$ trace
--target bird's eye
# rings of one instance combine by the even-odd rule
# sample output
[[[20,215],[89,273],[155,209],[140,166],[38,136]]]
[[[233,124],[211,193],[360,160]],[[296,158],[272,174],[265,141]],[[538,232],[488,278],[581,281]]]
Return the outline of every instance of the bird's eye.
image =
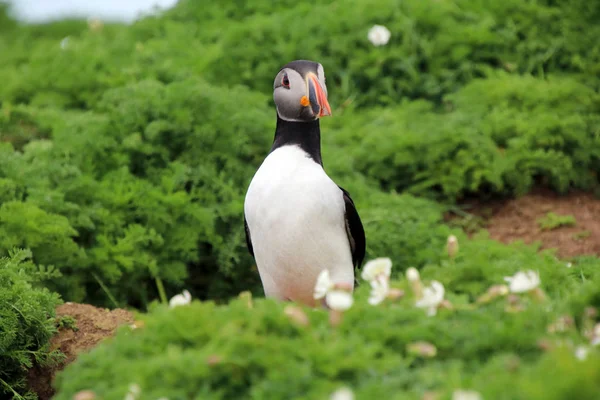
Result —
[[[290,86],[290,84],[289,79],[287,74],[284,74],[283,78],[282,79],[282,85],[287,88],[291,87]]]

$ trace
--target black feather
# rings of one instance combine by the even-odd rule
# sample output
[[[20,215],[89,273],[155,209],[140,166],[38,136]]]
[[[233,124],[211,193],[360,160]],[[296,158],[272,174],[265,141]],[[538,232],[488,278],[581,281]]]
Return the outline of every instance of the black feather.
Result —
[[[354,203],[349,193],[341,187],[343,194],[345,205],[345,212],[346,230],[351,247],[353,263],[356,268],[360,268],[364,260],[366,249],[366,240],[363,225]]]
[[[245,215],[244,216],[244,223],[246,242],[248,250],[253,257],[254,257],[253,247],[252,245],[250,233]]]

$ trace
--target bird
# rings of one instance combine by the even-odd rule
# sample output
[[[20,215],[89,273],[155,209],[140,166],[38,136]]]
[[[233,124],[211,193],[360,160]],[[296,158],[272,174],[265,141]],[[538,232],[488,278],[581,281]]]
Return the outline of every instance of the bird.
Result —
[[[244,201],[244,224],[247,248],[255,261],[266,298],[297,302],[313,307],[319,304],[313,295],[316,282],[320,273],[327,269],[332,283],[353,290],[355,268],[359,269],[365,257],[366,238],[364,228],[355,204],[348,191],[335,183],[324,170],[321,149],[320,118],[331,115],[324,69],[321,63],[307,60],[296,60],[283,65],[275,77],[273,87],[273,97],[277,117],[274,138],[270,150],[250,181]]]

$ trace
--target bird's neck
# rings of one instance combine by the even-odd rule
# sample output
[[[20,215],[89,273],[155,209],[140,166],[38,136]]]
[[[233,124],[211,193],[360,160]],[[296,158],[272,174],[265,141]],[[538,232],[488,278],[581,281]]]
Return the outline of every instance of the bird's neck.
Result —
[[[297,145],[303,150],[316,162],[322,166],[320,135],[320,128],[319,119],[307,122],[300,122],[288,121],[281,119],[278,114],[275,134],[271,152],[280,147],[288,145]]]

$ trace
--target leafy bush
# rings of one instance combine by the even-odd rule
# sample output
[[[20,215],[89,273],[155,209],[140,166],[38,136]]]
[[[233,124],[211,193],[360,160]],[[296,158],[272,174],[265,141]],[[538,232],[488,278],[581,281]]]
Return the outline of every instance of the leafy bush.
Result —
[[[570,79],[564,78],[543,81],[530,77],[501,74],[493,78],[473,81],[456,93],[447,96],[447,112],[437,112],[433,104],[424,101],[405,103],[395,108],[377,109],[364,114],[347,115],[348,125],[339,127],[335,139],[343,146],[358,141],[360,145],[352,147],[357,168],[385,187],[420,195],[440,196],[452,200],[474,193],[482,195],[525,194],[536,184],[544,183],[560,192],[565,192],[572,187],[598,190],[600,186],[596,176],[600,168],[600,138],[597,134],[597,126],[600,121],[600,97],[594,91]]]
[[[14,399],[27,398],[34,399],[35,395],[28,391],[25,381],[26,369],[31,367],[34,361],[41,365],[47,364],[57,361],[60,354],[50,349],[48,343],[56,328],[54,319],[56,306],[61,302],[58,296],[44,288],[40,288],[40,281],[57,275],[53,268],[43,268],[35,266],[30,260],[32,254],[28,251],[20,250],[12,252],[9,257],[0,258],[0,313],[0,398],[6,396]]]
[[[245,7],[234,1],[236,11],[223,7],[219,13],[233,19],[230,29],[224,31],[214,23],[196,35],[217,45],[224,56],[213,59],[206,72],[213,79],[226,83],[234,76],[253,88],[266,92],[270,90],[274,71],[279,67],[279,62],[273,60],[315,59],[322,60],[333,88],[332,97],[337,104],[351,98],[360,106],[395,103],[404,98],[425,98],[438,101],[446,94],[453,92],[472,80],[486,75],[491,70],[506,70],[543,77],[549,74],[570,72],[597,89],[600,64],[600,46],[594,38],[599,32],[596,22],[600,16],[600,6],[586,2],[564,3],[546,2],[526,3],[516,0],[503,2],[485,1],[461,1],[449,2],[410,0],[401,1],[389,0],[374,3],[362,0],[348,0],[343,2],[322,2],[318,4],[286,4],[264,7],[262,1],[254,1]],[[390,29],[392,35],[388,46],[376,48],[367,41],[367,33],[372,24],[383,24]],[[210,12],[200,14],[192,1],[186,1],[171,13],[179,17],[187,13],[190,20],[207,20],[214,14]],[[582,24],[590,29],[585,33],[581,31]]]
[[[491,69],[544,76],[569,73],[593,88],[599,88],[600,46],[596,39],[599,35],[600,6],[594,2],[579,1],[558,4],[552,1],[529,3],[513,0],[500,3],[488,0],[447,2],[412,0],[384,0],[375,4],[364,0],[328,1],[310,5],[287,1],[274,4],[261,0],[245,2],[231,1],[208,6],[189,0],[183,1],[162,16],[147,18],[128,27],[108,24],[101,29],[88,30],[75,23],[55,25],[41,32],[35,28],[12,29],[3,46],[0,38],[0,54],[0,78],[6,85],[0,86],[0,97],[6,101],[49,105],[55,103],[77,108],[93,107],[106,89],[145,79],[154,79],[167,83],[202,74],[210,81],[224,85],[244,84],[265,93],[270,92],[274,75],[283,62],[299,58],[321,60],[325,66],[332,88],[331,95],[334,105],[352,98],[358,105],[393,104],[404,98],[426,98],[437,102],[473,79],[486,76]],[[367,41],[367,31],[374,24],[385,24],[393,34],[387,46],[376,48]],[[69,37],[66,48],[61,51],[60,42],[63,37]]]
[[[144,317],[144,326],[138,329],[122,328],[114,339],[80,358],[57,378],[58,399],[70,399],[78,390],[91,390],[104,399],[122,398],[132,385],[139,385],[141,398],[265,399],[326,398],[339,387],[349,386],[359,398],[421,399],[426,392],[438,392],[445,400],[457,388],[475,389],[485,398],[540,399],[595,398],[600,388],[600,357],[580,333],[586,324],[584,307],[600,305],[600,265],[597,259],[581,261],[569,269],[548,253],[537,255],[536,248],[522,245],[505,246],[483,238],[468,242],[461,237],[462,246],[457,258],[426,267],[422,272],[423,280],[437,279],[446,286],[446,296],[454,309],[441,309],[432,317],[413,305],[414,300],[407,281],[402,279],[391,283],[407,292],[405,298],[375,306],[367,304],[369,286],[364,284],[355,292],[355,304],[344,315],[340,326],[330,327],[325,310],[304,310],[310,325],[303,327],[301,319],[288,318],[287,303],[261,299],[249,304],[247,296],[234,300],[228,305],[194,301],[191,305],[172,309],[160,306]],[[504,276],[529,268],[539,271],[547,304],[535,302],[528,294],[519,295],[517,300],[501,297],[483,305],[475,301],[492,285],[503,283]],[[577,322],[555,332],[548,328],[567,314]],[[582,361],[576,358],[574,345],[589,348],[588,358]],[[423,341],[436,346],[433,351],[427,347],[415,350],[413,345]],[[583,278],[586,282],[587,290],[581,291]]]
[[[129,305],[143,308],[158,295],[163,283],[168,294],[187,286],[196,297],[222,299],[245,288],[260,294],[259,278],[245,247],[242,218],[243,198],[248,183],[268,150],[275,123],[271,97],[273,76],[283,63],[295,58],[311,58],[324,63],[335,117],[323,121],[324,161],[330,176],[350,191],[365,222],[369,254],[388,254],[400,263],[418,267],[439,261],[449,229],[442,224],[443,207],[403,192],[453,200],[468,193],[487,194],[523,193],[541,179],[562,192],[571,187],[596,188],[600,161],[597,131],[599,103],[597,94],[600,48],[597,41],[599,8],[595,2],[493,2],[385,1],[374,5],[364,0],[330,1],[309,5],[288,1],[275,4],[256,0],[205,5],[183,0],[171,10],[126,26],[118,24],[90,25],[78,20],[26,27],[9,21],[4,8],[0,9],[0,82],[0,255],[15,246],[31,248],[35,263],[53,265],[64,274],[49,285],[70,300],[108,306]],[[370,45],[366,32],[375,22],[389,26],[393,39],[383,48]]]
[[[98,113],[71,112],[65,115],[57,111],[19,107],[19,113],[48,128],[53,140],[32,140],[19,153],[4,145],[0,169],[7,195],[0,209],[3,248],[17,245],[32,248],[37,262],[54,264],[68,274],[69,279],[61,279],[61,292],[68,293],[71,299],[82,300],[90,286],[97,291],[99,282],[105,283],[119,303],[145,304],[148,289],[138,284],[146,278],[159,278],[179,285],[187,275],[187,265],[193,263],[203,271],[203,289],[212,286],[211,277],[219,268],[226,274],[243,254],[246,265],[249,260],[240,223],[245,186],[253,171],[246,167],[248,163],[257,164],[256,147],[268,148],[266,132],[270,120],[259,106],[265,98],[241,88],[229,89],[213,87],[196,78],[184,82],[167,85],[154,81],[146,81],[107,91],[99,103]],[[106,293],[88,293],[87,301],[107,301]],[[236,111],[239,100],[248,104],[245,111]],[[212,296],[219,295],[219,289],[215,287]]]

